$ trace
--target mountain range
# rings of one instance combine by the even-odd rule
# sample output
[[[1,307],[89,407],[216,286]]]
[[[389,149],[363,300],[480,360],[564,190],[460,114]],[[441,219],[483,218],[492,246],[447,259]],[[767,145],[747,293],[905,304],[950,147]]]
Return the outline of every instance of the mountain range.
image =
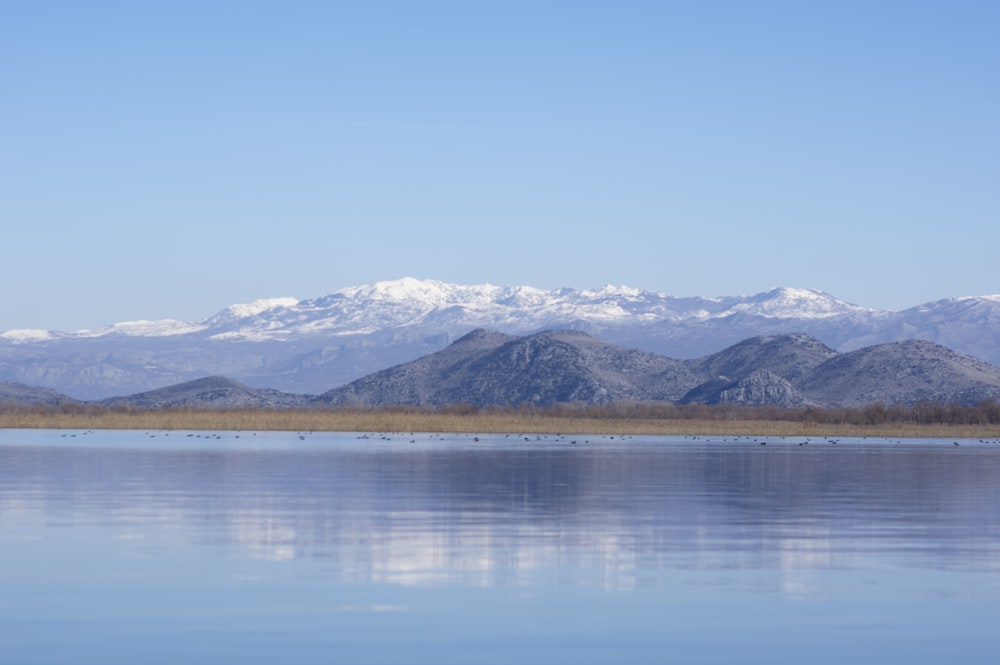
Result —
[[[682,360],[613,345],[576,331],[550,331],[518,337],[477,329],[440,352],[372,374],[318,396],[316,403],[349,406],[421,405],[432,406],[460,403],[483,406],[528,404],[546,406],[563,403],[667,402],[677,404],[716,404],[837,407],[856,407],[874,403],[909,405],[926,401],[971,405],[1000,397],[1000,368],[931,342],[917,340],[879,345],[841,354],[804,333],[751,338],[704,358]]]
[[[438,352],[374,373],[316,396],[251,387],[223,376],[211,376],[136,394],[99,400],[104,406],[151,408],[268,408],[342,406],[348,407],[473,405],[482,407],[497,406],[624,403],[717,404],[793,407],[856,407],[879,402],[889,405],[912,405],[923,401],[970,405],[1000,398],[1000,368],[923,339],[879,345],[841,354],[806,334],[753,337],[707,357],[683,360],[610,344],[578,331],[547,331],[519,337],[478,328]],[[48,390],[7,383],[0,385],[0,403],[61,405],[73,400]]]
[[[433,354],[478,328],[504,335],[526,337],[542,331],[578,331],[616,346],[682,361],[706,357],[747,339],[803,333],[838,354],[908,340],[923,340],[1000,365],[1000,295],[945,299],[898,311],[866,309],[812,289],[780,288],[749,296],[677,297],[642,289],[609,286],[594,290],[561,289],[548,291],[528,286],[459,285],[408,278],[342,289],[315,299],[273,298],[232,306],[195,323],[171,320],[122,322],[102,329],[67,332],[16,329],[0,333],[0,382],[39,387],[88,401],[139,393],[213,376],[224,376],[249,388],[317,395],[382,370]]]

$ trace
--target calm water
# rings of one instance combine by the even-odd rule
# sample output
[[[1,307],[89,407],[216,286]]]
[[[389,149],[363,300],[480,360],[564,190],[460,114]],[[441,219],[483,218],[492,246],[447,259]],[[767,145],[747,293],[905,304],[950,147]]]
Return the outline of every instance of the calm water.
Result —
[[[563,438],[446,435],[256,434],[0,431],[0,663],[26,663],[578,663],[996,663],[1000,642],[1000,442],[909,441],[794,439],[719,439],[587,437]]]

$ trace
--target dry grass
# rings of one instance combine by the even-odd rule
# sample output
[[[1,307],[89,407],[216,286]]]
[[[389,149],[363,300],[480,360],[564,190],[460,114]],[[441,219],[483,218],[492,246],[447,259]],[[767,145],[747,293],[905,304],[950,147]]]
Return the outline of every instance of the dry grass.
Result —
[[[543,434],[683,435],[926,437],[941,438],[1000,438],[1000,425],[888,423],[866,425],[754,419],[677,419],[547,414],[543,412],[477,412],[465,413],[377,410],[155,410],[116,411],[104,409],[83,410],[72,412],[29,410],[0,412],[0,428],[47,429],[222,430],[388,432],[534,433]]]

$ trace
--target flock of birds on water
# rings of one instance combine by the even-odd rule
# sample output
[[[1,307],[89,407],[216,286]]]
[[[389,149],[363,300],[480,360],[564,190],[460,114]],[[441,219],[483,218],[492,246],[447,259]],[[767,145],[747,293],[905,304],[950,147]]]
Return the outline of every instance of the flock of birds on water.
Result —
[[[485,441],[498,442],[502,441],[547,442],[560,442],[572,445],[593,443],[599,441],[624,441],[635,439],[636,435],[602,435],[584,439],[574,438],[561,434],[513,434],[495,435],[460,433],[420,433],[419,437],[432,441],[461,440],[475,442]],[[685,435],[660,437],[671,439],[679,438],[688,441],[731,443],[751,443],[763,446],[773,443],[806,446],[812,443],[838,444],[845,440],[840,438],[822,437],[773,436],[769,437],[749,436],[726,436]],[[215,440],[240,439],[243,434],[250,438],[257,437],[259,432],[227,431],[190,432],[186,433],[172,430],[144,431],[145,438],[170,437],[172,433],[177,438]],[[418,435],[414,433],[381,432],[377,433],[359,433],[354,436],[359,440],[372,440],[389,441],[406,437],[410,443],[417,443]],[[860,443],[877,441],[893,444],[903,444],[907,439],[872,437],[856,437],[851,442]],[[992,439],[962,439],[965,444],[1000,444],[1000,438]],[[62,438],[73,438],[94,435],[96,430],[87,430],[79,432],[61,433]],[[317,433],[316,431],[287,432],[303,441]],[[962,445],[959,440],[951,439],[952,446],[958,447]],[[642,439],[658,438],[654,435],[642,435]],[[324,434],[336,434],[331,431]]]

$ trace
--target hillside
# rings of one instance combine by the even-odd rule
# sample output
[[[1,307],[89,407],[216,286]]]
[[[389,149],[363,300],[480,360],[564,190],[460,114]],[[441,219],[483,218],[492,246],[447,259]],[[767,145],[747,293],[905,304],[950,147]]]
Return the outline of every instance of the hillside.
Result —
[[[319,404],[360,406],[469,404],[479,406],[534,404],[544,406],[561,403],[602,404],[612,402],[661,401],[680,403],[840,407],[878,402],[907,405],[926,400],[969,405],[1000,397],[1000,369],[936,344],[917,340],[898,344],[879,345],[841,355],[805,334],[794,334],[753,338],[701,359],[680,360],[615,346],[579,332],[544,332],[517,338],[481,330],[464,337],[442,351],[377,373],[319,395]]]
[[[133,395],[108,398],[99,403],[105,406],[125,406],[143,408],[204,408],[219,409],[242,408],[282,408],[307,405],[311,399],[305,396],[294,395],[274,390],[253,388],[224,377],[212,376]]]
[[[972,357],[957,353],[940,345],[921,340],[911,340],[904,342],[879,345],[839,355],[816,367],[800,384],[802,390],[820,403],[851,407],[878,402],[889,404],[911,404],[922,401],[936,401],[969,405],[1000,397],[1000,369]]]
[[[461,403],[484,405],[532,404],[542,406],[567,402],[606,403],[616,401],[671,401],[681,394],[690,380],[683,362],[647,352],[626,349],[602,342],[580,332],[564,331],[545,332],[523,337],[514,337],[477,329],[440,352],[374,374],[323,394],[316,399],[325,405],[387,405],[391,404],[434,405]]]
[[[15,383],[0,383],[0,405],[31,406],[55,406],[72,403],[76,400],[54,390]]]

